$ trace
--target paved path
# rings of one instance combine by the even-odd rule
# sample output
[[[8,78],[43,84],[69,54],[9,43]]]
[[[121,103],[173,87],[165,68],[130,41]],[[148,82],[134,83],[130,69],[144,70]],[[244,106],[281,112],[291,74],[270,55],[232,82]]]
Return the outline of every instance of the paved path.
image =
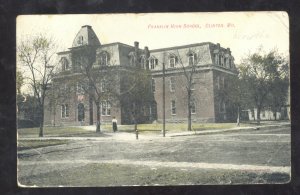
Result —
[[[269,128],[258,130],[250,130],[229,132],[225,134],[206,134],[194,136],[169,136],[167,137],[147,135],[141,136],[139,140],[135,139],[134,135],[126,133],[117,133],[110,137],[86,138],[62,138],[65,139],[70,139],[67,144],[19,151],[18,156],[19,160],[18,165],[20,177],[24,178],[39,177],[37,175],[49,173],[55,171],[62,171],[72,169],[76,169],[89,164],[105,164],[136,166],[137,173],[140,167],[147,166],[151,168],[167,167],[179,169],[188,169],[237,170],[264,172],[290,173],[290,127],[282,127],[274,129]],[[49,139],[59,139],[57,138],[46,138]]]

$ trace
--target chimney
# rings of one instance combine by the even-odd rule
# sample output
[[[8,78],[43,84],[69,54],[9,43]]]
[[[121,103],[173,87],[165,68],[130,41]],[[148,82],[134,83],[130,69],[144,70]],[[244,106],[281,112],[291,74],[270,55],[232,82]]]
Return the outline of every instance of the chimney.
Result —
[[[150,57],[150,53],[149,50],[147,46],[144,47],[145,57],[148,58]]]
[[[230,48],[227,48],[227,50],[229,54],[230,55],[231,55],[231,51]]]
[[[220,49],[220,43],[217,43],[217,49]]]
[[[139,66],[139,60],[138,62],[139,56],[139,42],[135,41],[134,44],[134,63],[136,67]]]
[[[144,47],[145,59],[146,65],[146,69],[149,69],[149,60],[150,54],[149,50],[147,46]]]
[[[134,43],[135,51],[138,51],[139,47],[139,42],[135,41]]]

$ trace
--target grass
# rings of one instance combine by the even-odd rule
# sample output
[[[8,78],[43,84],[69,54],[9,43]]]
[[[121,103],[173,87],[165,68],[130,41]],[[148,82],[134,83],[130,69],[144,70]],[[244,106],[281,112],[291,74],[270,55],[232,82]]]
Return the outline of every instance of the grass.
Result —
[[[18,151],[25,150],[25,149],[29,149],[45,147],[49,146],[60,145],[68,143],[68,141],[66,140],[21,140],[23,141],[18,141]]]
[[[230,184],[255,184],[278,183],[285,183],[289,181],[290,177],[288,174],[280,173],[270,173],[254,171],[232,170],[195,169],[191,168],[182,169],[180,168],[137,166],[109,164],[102,163],[100,164],[91,163],[93,164],[84,165],[79,168],[78,167],[57,171],[57,170],[42,174],[32,175],[29,177],[20,177],[19,182],[24,185],[34,185],[46,187],[49,186],[56,186],[60,185],[65,186],[80,186],[84,187],[91,186],[111,186],[134,185],[188,185],[219,184],[223,185]]]
[[[87,130],[80,126],[76,127],[62,127],[44,127],[44,137],[56,137],[54,136],[62,137],[74,137],[79,136],[86,137],[102,137],[106,135],[100,134],[95,132],[95,130],[91,129]],[[192,123],[192,130],[197,131],[217,129],[225,129],[237,127],[235,123]],[[160,133],[162,129],[162,124],[138,124],[137,127],[140,133]],[[166,124],[166,131],[171,132],[180,132],[187,131],[187,124],[183,123],[172,123]],[[38,137],[39,128],[26,128],[22,129],[18,129],[18,133],[19,137]],[[130,132],[134,133],[134,125],[119,125],[118,128],[119,132]],[[112,132],[112,124],[102,124],[101,127],[102,131],[107,132]],[[249,124],[241,124],[241,127],[245,126],[249,126]]]

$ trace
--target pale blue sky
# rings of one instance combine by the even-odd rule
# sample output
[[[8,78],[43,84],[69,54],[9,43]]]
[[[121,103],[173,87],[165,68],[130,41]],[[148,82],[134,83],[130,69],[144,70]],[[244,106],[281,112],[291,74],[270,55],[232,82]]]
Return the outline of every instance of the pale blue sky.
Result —
[[[39,33],[45,33],[52,36],[59,42],[61,50],[65,50],[72,46],[72,42],[82,25],[91,25],[102,44],[114,42],[120,42],[131,45],[136,41],[140,42],[140,47],[148,46],[150,50],[159,48],[177,46],[182,45],[209,41],[215,43],[220,43],[222,47],[230,48],[238,64],[241,58],[249,52],[254,52],[260,45],[267,50],[276,48],[287,56],[289,52],[289,28],[288,15],[284,12],[220,12],[218,13],[185,13],[141,14],[112,14],[90,15],[33,15],[19,16],[17,19],[17,41],[23,36]],[[197,26],[201,28],[184,28],[185,24]],[[168,26],[168,28],[152,28],[157,25]],[[171,28],[171,25],[181,26],[181,28]]]

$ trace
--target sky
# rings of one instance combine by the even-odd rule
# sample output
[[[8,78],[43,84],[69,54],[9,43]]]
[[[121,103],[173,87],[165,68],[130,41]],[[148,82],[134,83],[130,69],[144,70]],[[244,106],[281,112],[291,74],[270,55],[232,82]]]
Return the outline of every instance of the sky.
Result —
[[[139,14],[117,14],[51,15],[21,15],[17,17],[17,43],[24,37],[41,33],[52,37],[58,42],[60,50],[63,51],[71,47],[74,39],[77,33],[83,25],[91,25],[102,45],[114,42],[121,42],[129,45],[133,45],[134,41],[138,41],[141,49],[148,45],[149,49],[155,49],[204,42],[220,43],[221,47],[230,48],[235,59],[236,64],[240,63],[241,59],[249,53],[254,52],[261,46],[266,52],[277,47],[279,52],[287,56],[289,55],[289,25],[288,14],[285,12],[205,12],[201,13],[161,13]]]

